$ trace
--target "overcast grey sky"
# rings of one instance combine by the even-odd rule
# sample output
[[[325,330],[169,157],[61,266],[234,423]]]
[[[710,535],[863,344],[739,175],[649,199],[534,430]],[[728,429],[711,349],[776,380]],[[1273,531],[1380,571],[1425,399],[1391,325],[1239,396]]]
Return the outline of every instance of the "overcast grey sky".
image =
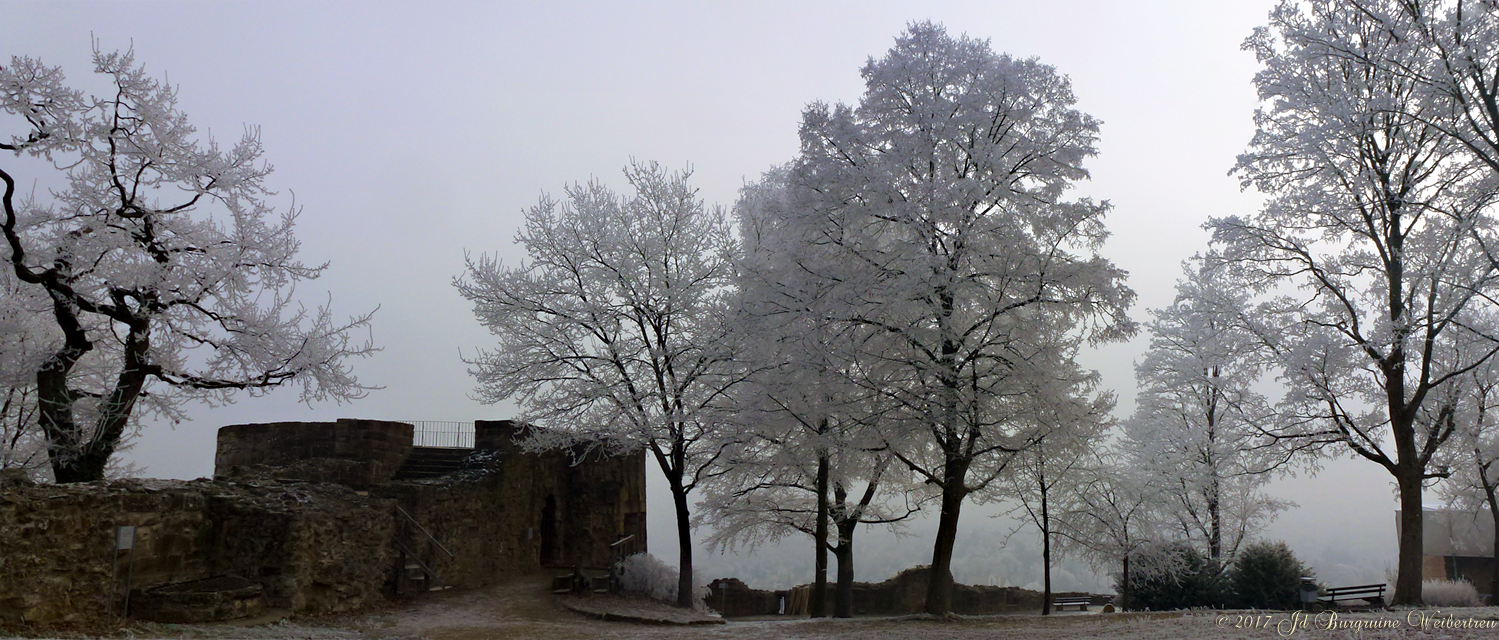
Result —
[[[1252,133],[1254,59],[1238,46],[1272,6],[1269,1],[987,1],[970,2],[386,3],[0,2],[8,27],[0,41],[0,57],[27,55],[64,68],[76,84],[99,87],[88,71],[91,36],[106,50],[134,47],[139,60],[180,88],[180,104],[200,130],[230,142],[248,125],[260,126],[275,188],[296,194],[304,261],[332,261],[326,276],[302,290],[317,302],[330,291],[335,309],[349,315],[377,307],[373,336],[385,351],[354,366],[362,381],[386,387],[353,404],[301,406],[290,391],[219,408],[197,408],[192,423],[149,426],[130,455],[157,477],[192,478],[211,474],[215,429],[228,423],[343,418],[466,420],[511,417],[511,407],[481,405],[468,397],[472,384],[459,357],[489,340],[449,281],[462,270],[465,252],[497,253],[514,262],[521,255],[512,244],[522,209],[571,182],[598,177],[619,187],[621,167],[632,157],[696,167],[695,181],[707,201],[731,205],[739,185],[796,154],[799,112],[810,101],[857,103],[863,86],[857,71],[869,56],[882,56],[908,21],[932,19],[1019,57],[1035,56],[1071,77],[1081,108],[1104,122],[1099,153],[1079,194],[1114,202],[1106,255],[1131,273],[1130,284],[1140,295],[1135,317],[1170,301],[1180,262],[1205,247],[1207,216],[1251,212],[1260,200],[1226,173]],[[1370,463],[1330,463],[1317,478],[1277,483],[1275,493],[1301,502],[1269,531],[1318,563],[1371,564],[1374,579],[1394,563],[1395,541],[1388,475]],[[1140,340],[1087,354],[1119,396],[1121,417],[1133,407],[1132,364],[1146,344]],[[651,517],[653,551],[674,558],[669,508]]]

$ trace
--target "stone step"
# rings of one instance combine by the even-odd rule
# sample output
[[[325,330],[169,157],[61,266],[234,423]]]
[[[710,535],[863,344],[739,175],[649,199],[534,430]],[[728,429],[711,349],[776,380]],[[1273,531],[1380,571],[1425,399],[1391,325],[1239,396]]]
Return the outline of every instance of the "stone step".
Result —
[[[464,460],[473,453],[472,449],[456,448],[414,447],[400,469],[395,474],[395,479],[419,479],[436,477],[449,474],[461,469]]]

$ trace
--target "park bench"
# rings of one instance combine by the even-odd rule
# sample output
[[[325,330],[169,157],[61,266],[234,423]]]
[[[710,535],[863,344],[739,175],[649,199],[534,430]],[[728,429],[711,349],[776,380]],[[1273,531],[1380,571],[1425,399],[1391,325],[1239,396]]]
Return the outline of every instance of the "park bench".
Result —
[[[1082,611],[1087,611],[1091,603],[1091,597],[1082,596],[1080,597],[1059,597],[1053,600],[1053,607],[1060,611],[1065,607],[1070,606],[1076,606]]]
[[[1316,600],[1320,603],[1331,606],[1337,606],[1339,601],[1358,600],[1366,600],[1370,605],[1381,607],[1385,606],[1384,595],[1387,584],[1376,584],[1331,588],[1325,590]]]

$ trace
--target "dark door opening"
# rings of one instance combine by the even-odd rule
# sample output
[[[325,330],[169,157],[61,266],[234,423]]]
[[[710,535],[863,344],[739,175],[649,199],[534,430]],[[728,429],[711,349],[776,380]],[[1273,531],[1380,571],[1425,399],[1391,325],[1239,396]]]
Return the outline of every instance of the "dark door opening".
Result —
[[[558,531],[556,498],[549,494],[546,499],[542,510],[540,528],[540,565],[545,566],[561,566],[561,557]]]

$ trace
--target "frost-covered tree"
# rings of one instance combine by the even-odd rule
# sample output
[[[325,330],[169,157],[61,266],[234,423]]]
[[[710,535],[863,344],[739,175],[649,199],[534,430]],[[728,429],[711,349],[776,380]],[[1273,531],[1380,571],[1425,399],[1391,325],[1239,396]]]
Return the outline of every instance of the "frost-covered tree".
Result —
[[[1438,487],[1438,495],[1453,509],[1470,512],[1476,516],[1486,509],[1495,527],[1494,547],[1499,550],[1499,362],[1491,358],[1458,380],[1457,384],[1445,386],[1441,395],[1431,401],[1432,407],[1427,410],[1427,420],[1448,423],[1454,430],[1451,443],[1438,455],[1436,462],[1451,473]],[[1491,317],[1485,322],[1474,322],[1490,330],[1484,332],[1494,336],[1496,326]],[[1491,585],[1499,588],[1499,566],[1495,566],[1490,577]],[[1482,342],[1468,345],[1481,349],[1487,346]]]
[[[1061,515],[1078,509],[1081,497],[1078,492],[1086,487],[1085,481],[1090,474],[1087,463],[1101,445],[1108,423],[1107,415],[1114,405],[1112,394],[1103,394],[1088,402],[1074,402],[1040,410],[1036,412],[1037,428],[1034,433],[1034,442],[1015,455],[1009,466],[1010,494],[1019,501],[1017,508],[1040,533],[1042,544],[1043,584],[1042,616],[1051,614],[1051,577],[1054,555],[1066,545],[1054,545],[1064,524]],[[1089,389],[1077,389],[1078,393],[1087,393]]]
[[[1065,198],[1063,193],[1088,176],[1081,161],[1095,153],[1097,121],[1076,110],[1069,81],[1050,66],[995,53],[986,41],[950,36],[939,24],[913,23],[884,58],[870,60],[862,70],[867,89],[858,107],[813,104],[803,114],[801,154],[791,180],[808,195],[799,216],[807,229],[806,269],[833,283],[837,320],[859,331],[856,378],[898,408],[883,421],[893,455],[942,494],[926,611],[940,615],[950,611],[951,559],[961,507],[971,495],[988,496],[1009,456],[1029,443],[1029,417],[1036,408],[1070,401],[1077,371],[1069,359],[1076,340],[1106,341],[1128,336],[1135,330],[1125,313],[1135,294],[1123,285],[1124,273],[1096,253],[1107,234],[1102,223],[1107,204]]]
[[[226,403],[240,390],[255,394],[283,385],[300,384],[303,401],[358,398],[366,392],[349,370],[348,358],[372,353],[371,343],[350,343],[350,331],[368,328],[369,314],[337,323],[326,306],[310,311],[293,299],[295,284],[316,278],[324,267],[299,263],[293,227],[299,208],[275,208],[257,132],[250,130],[231,148],[223,149],[211,138],[202,140],[176,105],[176,89],[147,75],[130,54],[94,52],[95,71],[108,78],[110,89],[104,96],[88,96],[67,86],[62,70],[19,56],[0,69],[0,110],[12,135],[0,141],[0,149],[40,160],[2,168],[4,257],[15,280],[48,301],[49,331],[31,335],[46,354],[34,371],[38,425],[46,441],[53,474],[58,483],[98,480],[140,410],[172,420],[182,420],[184,402]],[[50,163],[66,182],[42,197],[18,197],[16,183]]]
[[[21,468],[34,478],[51,475],[44,470],[48,467],[47,446],[37,420],[36,385],[35,375],[45,357],[42,348],[46,342],[48,302],[14,279],[9,269],[0,272],[0,468]]]
[[[1184,265],[1185,277],[1177,282],[1177,296],[1171,305],[1151,312],[1153,319],[1146,325],[1152,339],[1144,358],[1135,365],[1138,393],[1135,413],[1125,425],[1125,441],[1134,465],[1150,471],[1158,480],[1164,501],[1160,504],[1180,532],[1214,562],[1227,563],[1247,537],[1268,522],[1285,503],[1266,496],[1262,489],[1290,459],[1295,447],[1283,447],[1264,434],[1275,414],[1269,402],[1256,388],[1264,376],[1267,359],[1262,355],[1263,343],[1242,323],[1249,306],[1249,295],[1215,269],[1195,260]]]
[[[1487,165],[1493,173],[1499,174],[1499,4],[1489,0],[1345,0],[1344,4],[1364,14],[1367,20],[1374,22],[1396,43],[1388,53],[1368,60],[1384,72],[1413,81],[1423,98],[1422,107],[1403,111],[1457,141],[1465,152]],[[1335,34],[1322,40],[1329,49],[1343,55],[1360,58],[1365,52],[1356,47],[1347,47],[1344,39]]]
[[[1128,590],[1133,579],[1131,562],[1145,549],[1162,539],[1157,507],[1162,498],[1159,486],[1153,474],[1134,465],[1132,460],[1114,449],[1106,449],[1086,458],[1072,493],[1073,499],[1068,507],[1058,513],[1058,536],[1071,551],[1084,559],[1097,571],[1118,569],[1121,608],[1133,608]],[[1170,563],[1134,562],[1135,570],[1152,574],[1171,571]]]
[[[838,617],[852,617],[853,535],[859,524],[895,524],[915,511],[905,474],[889,472],[890,453],[877,450],[882,442],[871,427],[882,407],[878,397],[848,379],[851,331],[833,319],[825,305],[833,283],[811,276],[801,263],[801,244],[793,210],[796,205],[785,168],[776,168],[743,189],[735,210],[741,233],[738,326],[746,341],[745,358],[753,372],[734,393],[742,442],[724,456],[725,473],[713,481],[698,509],[698,522],[712,524],[712,546],[754,545],[797,531],[812,535],[816,557],[810,607],[813,616],[827,615],[827,559],[830,552],[838,558],[837,586],[832,614]],[[886,505],[888,495],[904,497],[902,506]]]
[[[747,374],[739,362],[733,326],[734,244],[726,209],[705,206],[688,182],[690,171],[670,172],[658,164],[633,162],[623,172],[635,193],[622,196],[598,181],[568,187],[563,202],[545,196],[527,212],[516,242],[525,249],[529,260],[509,268],[490,255],[469,259],[467,273],[453,282],[499,343],[468,361],[478,381],[479,398],[489,403],[515,399],[525,421],[541,427],[526,443],[534,449],[581,444],[580,450],[620,451],[644,446],[658,462],[673,496],[680,550],[678,605],[692,607],[693,573],[689,495],[706,478],[719,471],[719,458],[736,437],[729,428],[730,392]]]
[[[1493,356],[1495,343],[1465,325],[1465,314],[1487,305],[1496,280],[1493,175],[1437,124],[1453,107],[1430,98],[1422,81],[1391,69],[1411,63],[1409,41],[1388,30],[1376,15],[1350,2],[1282,3],[1246,43],[1263,65],[1255,80],[1264,106],[1255,113],[1257,131],[1235,171],[1269,197],[1258,215],[1213,219],[1214,241],[1250,287],[1281,294],[1257,308],[1257,331],[1273,352],[1288,390],[1276,431],[1279,438],[1339,445],[1389,471],[1398,486],[1402,516],[1395,604],[1421,602],[1422,484],[1443,473],[1429,464],[1453,434],[1448,422],[1421,419],[1424,404],[1444,387]],[[1439,357],[1450,345],[1471,339],[1487,343],[1485,349],[1463,349],[1455,360]]]

